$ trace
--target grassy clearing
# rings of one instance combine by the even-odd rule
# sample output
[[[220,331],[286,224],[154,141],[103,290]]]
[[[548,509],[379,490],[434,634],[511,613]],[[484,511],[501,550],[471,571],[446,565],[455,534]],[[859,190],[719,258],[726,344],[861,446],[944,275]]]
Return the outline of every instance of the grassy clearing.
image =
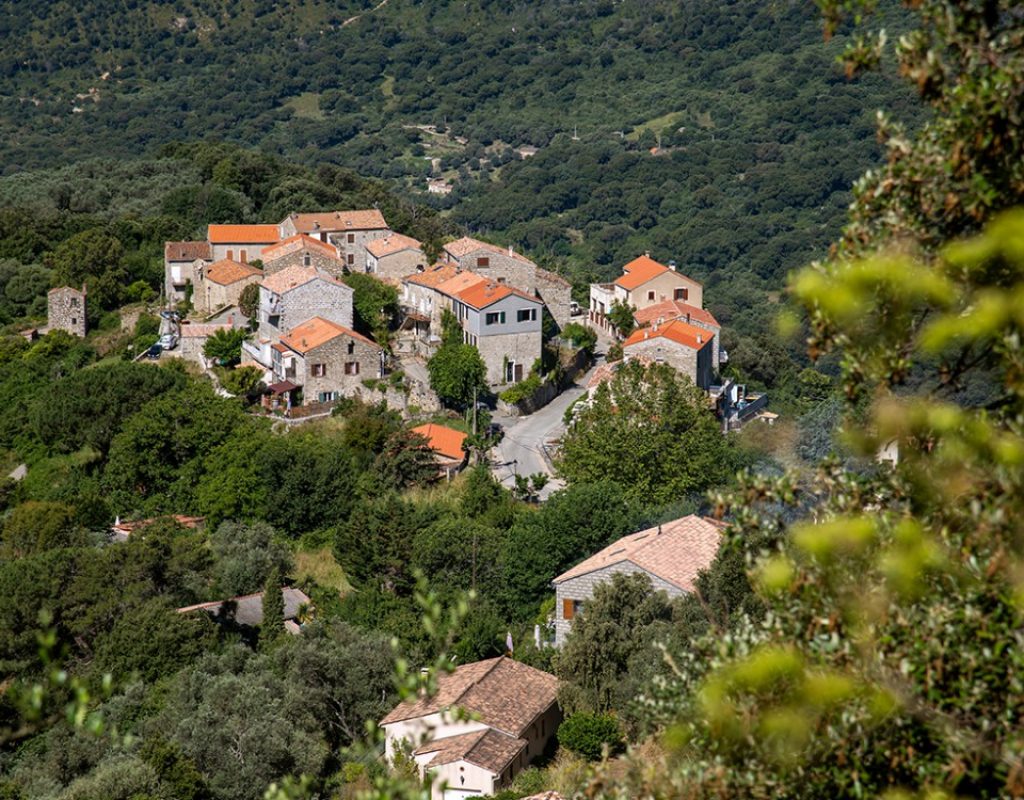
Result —
[[[296,117],[308,119],[320,120],[324,119],[324,115],[319,107],[319,93],[313,92],[305,92],[290,99],[284,103],[285,106],[292,109]]]
[[[626,140],[636,141],[640,136],[643,130],[648,129],[657,134],[665,128],[672,126],[679,126],[685,117],[686,112],[679,111],[677,112],[671,112],[655,118],[651,119],[636,126],[632,132],[626,135]]]
[[[323,547],[316,550],[302,551],[295,554],[295,579],[300,582],[309,579],[322,587],[337,591],[340,597],[344,597],[352,588],[342,568],[335,559],[330,547]]]

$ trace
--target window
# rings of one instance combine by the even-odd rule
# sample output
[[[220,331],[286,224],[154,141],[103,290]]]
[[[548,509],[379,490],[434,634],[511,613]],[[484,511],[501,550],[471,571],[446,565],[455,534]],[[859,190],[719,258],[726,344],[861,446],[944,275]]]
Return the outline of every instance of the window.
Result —
[[[359,362],[355,361],[345,362],[344,371],[345,375],[354,376],[359,374]]]
[[[347,346],[347,351],[349,355],[353,355],[355,347],[355,343],[353,342],[349,342]]]
[[[326,377],[326,365],[322,363],[315,363],[311,365],[311,375],[314,377]]]
[[[521,309],[517,311],[517,322],[534,321],[537,319],[537,313],[536,309]]]
[[[674,299],[677,301],[688,301],[688,288],[676,288],[674,294]]]
[[[322,392],[318,393],[318,402],[323,403],[332,402],[338,399],[338,392],[334,391],[328,392]]]
[[[227,260],[234,260],[234,252],[232,249],[228,249],[227,252],[226,256]]]
[[[347,262],[350,266],[354,264],[354,254],[351,253],[347,255]]]
[[[77,297],[74,297],[70,298],[70,304],[72,308],[78,308],[79,306],[79,298]]]
[[[566,598],[563,601],[563,619],[568,620],[572,620],[576,613],[578,604],[577,601]]]
[[[76,317],[72,317],[71,320],[71,325],[77,325],[77,319]]]
[[[489,257],[477,257],[477,267],[489,267]]]
[[[655,300],[655,292],[653,291],[648,291],[647,296],[647,300],[651,301]]]
[[[486,314],[485,325],[504,324],[506,320],[506,316],[505,312],[490,312]]]
[[[240,251],[240,261],[243,263],[247,263],[247,250],[244,249]]]
[[[311,256],[309,253],[305,253],[303,257],[303,265],[307,267],[311,266]]]
[[[350,243],[354,243],[355,241],[355,234],[353,233],[348,233],[347,236],[347,242]]]
[[[498,277],[497,279],[497,283],[500,284],[505,284],[506,282],[506,278],[504,277]]]

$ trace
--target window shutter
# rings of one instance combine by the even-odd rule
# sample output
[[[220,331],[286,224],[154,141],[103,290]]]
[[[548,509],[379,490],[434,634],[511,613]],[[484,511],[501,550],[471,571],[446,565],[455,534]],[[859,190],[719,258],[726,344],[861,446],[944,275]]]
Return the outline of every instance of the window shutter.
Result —
[[[563,618],[566,620],[571,620],[574,616],[574,601],[570,599],[563,599]]]

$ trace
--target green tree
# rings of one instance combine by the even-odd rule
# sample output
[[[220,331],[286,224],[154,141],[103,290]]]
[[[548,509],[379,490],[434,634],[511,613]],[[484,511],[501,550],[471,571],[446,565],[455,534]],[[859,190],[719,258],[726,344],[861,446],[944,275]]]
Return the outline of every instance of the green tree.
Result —
[[[396,288],[379,280],[368,274],[351,273],[344,276],[344,282],[354,290],[353,302],[356,329],[363,334],[371,336],[385,348],[388,344],[391,326],[398,312],[398,293]]]
[[[486,367],[477,349],[471,345],[459,343],[446,343],[439,348],[427,365],[431,386],[445,404],[457,409],[467,408],[473,401],[478,392],[486,391]]]
[[[259,647],[264,650],[273,648],[285,633],[284,604],[282,588],[282,576],[276,565],[271,568],[263,587],[262,610],[262,620],[259,630]]]
[[[260,521],[245,525],[232,522],[223,522],[211,536],[210,542],[214,557],[214,574],[220,593],[226,597],[243,595],[255,592],[265,585],[268,576],[275,572],[278,576],[287,573],[291,566],[291,557],[288,548],[275,541],[276,531],[269,525]]]
[[[599,386],[591,400],[576,407],[574,419],[564,437],[558,469],[570,482],[583,483],[609,479],[621,483],[633,499],[667,503],[717,484],[728,478],[735,459],[733,450],[707,405],[706,395],[667,365],[646,365],[633,361],[623,365],[610,381]]]
[[[624,747],[624,740],[619,724],[612,714],[596,714],[585,712],[576,712],[563,721],[558,729],[558,742],[573,752],[591,761],[600,760],[606,749],[609,755],[614,756]]]
[[[124,248],[120,241],[100,228],[92,228],[72,236],[58,245],[46,258],[45,265],[53,271],[53,281],[56,286],[69,285],[77,288],[85,284],[88,290],[88,311],[91,318],[96,318],[97,310],[115,308],[120,300],[129,275],[123,266]]]
[[[15,507],[3,523],[2,533],[3,553],[6,558],[18,558],[47,551],[54,548],[84,546],[88,541],[88,534],[76,524],[73,509],[60,503],[29,501]]]
[[[614,574],[610,580],[596,585],[593,595],[573,621],[571,630],[555,661],[555,670],[561,681],[559,696],[561,706],[570,713],[585,711],[600,713],[625,710],[642,685],[636,679],[647,672],[638,668],[641,662],[656,659],[653,643],[656,633],[666,633],[671,615],[671,607],[664,592],[655,592],[647,574]]]
[[[627,337],[634,330],[636,326],[634,317],[635,309],[627,304],[616,300],[607,314],[607,319],[613,326],[620,337]]]
[[[259,300],[259,287],[258,283],[249,283],[242,291],[239,298],[238,306],[240,313],[246,317],[250,322],[250,326],[255,326],[258,322]]]
[[[203,352],[206,357],[223,366],[228,366],[236,364],[240,361],[242,344],[250,334],[243,328],[229,330],[221,329],[216,331],[206,341],[203,348]]]

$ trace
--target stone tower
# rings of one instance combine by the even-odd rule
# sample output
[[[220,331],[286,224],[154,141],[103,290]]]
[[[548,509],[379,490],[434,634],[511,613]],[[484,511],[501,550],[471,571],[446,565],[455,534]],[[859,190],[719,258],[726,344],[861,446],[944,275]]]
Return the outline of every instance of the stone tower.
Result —
[[[81,291],[67,286],[51,289],[48,294],[48,330],[64,330],[73,335],[81,337],[86,336],[86,288],[83,284]]]

